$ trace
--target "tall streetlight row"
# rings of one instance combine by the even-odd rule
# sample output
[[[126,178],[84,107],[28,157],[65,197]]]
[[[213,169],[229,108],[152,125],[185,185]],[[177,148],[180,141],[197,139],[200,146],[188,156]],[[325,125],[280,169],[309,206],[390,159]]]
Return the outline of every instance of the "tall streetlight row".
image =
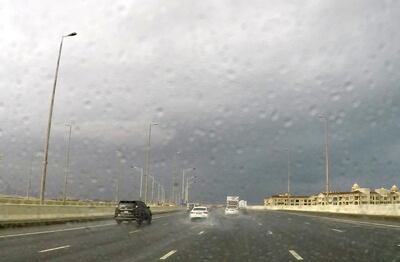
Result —
[[[46,183],[48,164],[48,157],[53,113],[57,83],[60,64],[62,50],[64,38],[75,36],[77,35],[76,31],[71,33],[63,36],[61,38],[58,55],[52,92],[50,106],[47,128],[45,144],[44,149],[43,170],[41,179],[40,198],[40,203],[44,204],[46,188]],[[150,166],[151,136],[152,126],[159,125],[156,123],[150,123],[148,133],[148,141],[146,151],[144,168],[142,168],[141,176],[140,191],[140,198],[142,198],[142,194],[143,174],[145,177],[144,200],[147,204],[148,196],[148,178],[150,175]],[[65,204],[67,197],[67,191],[69,168],[69,156],[71,135],[72,125],[68,123],[67,127],[69,127],[69,133],[67,149],[66,154],[66,163],[64,185],[64,190],[63,199]],[[165,190],[159,183],[158,187],[158,191],[157,195],[159,200],[161,195],[164,200],[165,198]],[[117,178],[116,189],[116,200],[118,199],[119,189],[119,178]],[[154,187],[155,181],[153,176],[152,191],[152,201],[154,201]],[[184,180],[182,186],[182,200],[184,197]],[[27,190],[27,197],[29,197],[30,187],[30,181]],[[173,187],[173,192],[172,197],[174,197],[175,180],[174,182]],[[183,175],[184,177],[184,170]]]

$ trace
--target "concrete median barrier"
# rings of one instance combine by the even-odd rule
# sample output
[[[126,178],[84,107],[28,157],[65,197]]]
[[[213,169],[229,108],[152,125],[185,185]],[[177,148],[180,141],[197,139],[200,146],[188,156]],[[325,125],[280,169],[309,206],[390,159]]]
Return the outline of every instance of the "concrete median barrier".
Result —
[[[304,212],[325,213],[336,214],[359,215],[368,216],[391,217],[400,217],[400,204],[390,204],[370,205],[364,204],[366,205],[351,205],[341,206],[333,205],[323,206],[319,205],[309,206],[249,206],[248,209],[251,210],[274,210],[297,211]]]
[[[25,224],[47,222],[55,222],[72,221],[87,220],[111,218],[113,217],[115,208],[111,207],[85,206],[75,206],[53,205],[27,205],[5,204],[0,206],[0,226],[15,224]],[[179,211],[180,209],[173,207],[151,207],[152,213],[155,214]]]

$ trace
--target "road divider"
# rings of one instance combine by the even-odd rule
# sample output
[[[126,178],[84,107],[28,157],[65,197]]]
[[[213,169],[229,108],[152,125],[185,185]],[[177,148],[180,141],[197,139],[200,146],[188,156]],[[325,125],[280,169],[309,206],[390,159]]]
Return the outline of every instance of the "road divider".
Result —
[[[0,204],[0,226],[4,226],[16,224],[19,225],[23,224],[40,223],[60,222],[101,219],[113,218],[115,207],[84,206],[47,205],[32,205],[10,204]],[[155,214],[174,212],[181,210],[180,208],[172,207],[163,207],[151,207],[152,213]]]

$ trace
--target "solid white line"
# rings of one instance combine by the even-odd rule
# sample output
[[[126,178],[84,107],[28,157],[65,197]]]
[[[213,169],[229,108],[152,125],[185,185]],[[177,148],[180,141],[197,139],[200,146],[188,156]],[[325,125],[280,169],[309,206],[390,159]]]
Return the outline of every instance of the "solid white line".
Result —
[[[203,231],[201,231],[197,234],[200,235],[201,235],[205,232]]]
[[[70,231],[87,229],[88,228],[103,227],[115,225],[115,223],[111,223],[109,224],[104,224],[91,226],[81,227],[70,228],[54,230],[43,231],[35,232],[23,233],[19,234],[1,235],[0,238],[7,238],[14,237],[25,236],[36,235],[53,233]]]
[[[67,245],[58,247],[55,248],[47,249],[39,251],[37,252],[42,253],[52,251],[61,249],[65,249],[70,247],[70,245]]]
[[[375,226],[388,227],[396,229],[400,229],[400,225],[385,224],[379,223],[369,222],[361,221],[349,220],[336,218],[319,216],[308,214],[290,213],[290,214],[298,216],[307,217],[311,217],[329,220],[335,221],[352,224],[357,224],[371,226]]]
[[[172,250],[160,258],[160,260],[164,260],[168,258],[170,256],[177,252],[177,250]]]
[[[140,230],[136,230],[129,232],[131,234],[136,233],[142,231]]]
[[[345,232],[345,231],[333,228],[331,230],[342,233]]]
[[[297,252],[293,250],[289,250],[290,253],[298,260],[303,260],[303,259]]]
[[[109,223],[107,224],[103,224],[88,226],[77,227],[73,228],[69,228],[53,230],[42,231],[34,232],[22,233],[18,234],[0,235],[0,239],[5,238],[17,237],[26,236],[37,235],[54,233],[71,231],[80,230],[91,228],[102,227],[110,226],[114,226],[117,224],[113,223]],[[153,219],[153,220],[171,216],[173,215],[166,215],[164,216],[158,216],[154,218]]]

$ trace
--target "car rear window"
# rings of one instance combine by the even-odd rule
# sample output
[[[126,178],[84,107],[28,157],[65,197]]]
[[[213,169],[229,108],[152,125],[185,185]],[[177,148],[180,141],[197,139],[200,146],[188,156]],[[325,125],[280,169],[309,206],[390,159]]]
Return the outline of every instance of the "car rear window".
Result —
[[[208,209],[204,208],[195,208],[192,210],[197,211],[205,211]]]

